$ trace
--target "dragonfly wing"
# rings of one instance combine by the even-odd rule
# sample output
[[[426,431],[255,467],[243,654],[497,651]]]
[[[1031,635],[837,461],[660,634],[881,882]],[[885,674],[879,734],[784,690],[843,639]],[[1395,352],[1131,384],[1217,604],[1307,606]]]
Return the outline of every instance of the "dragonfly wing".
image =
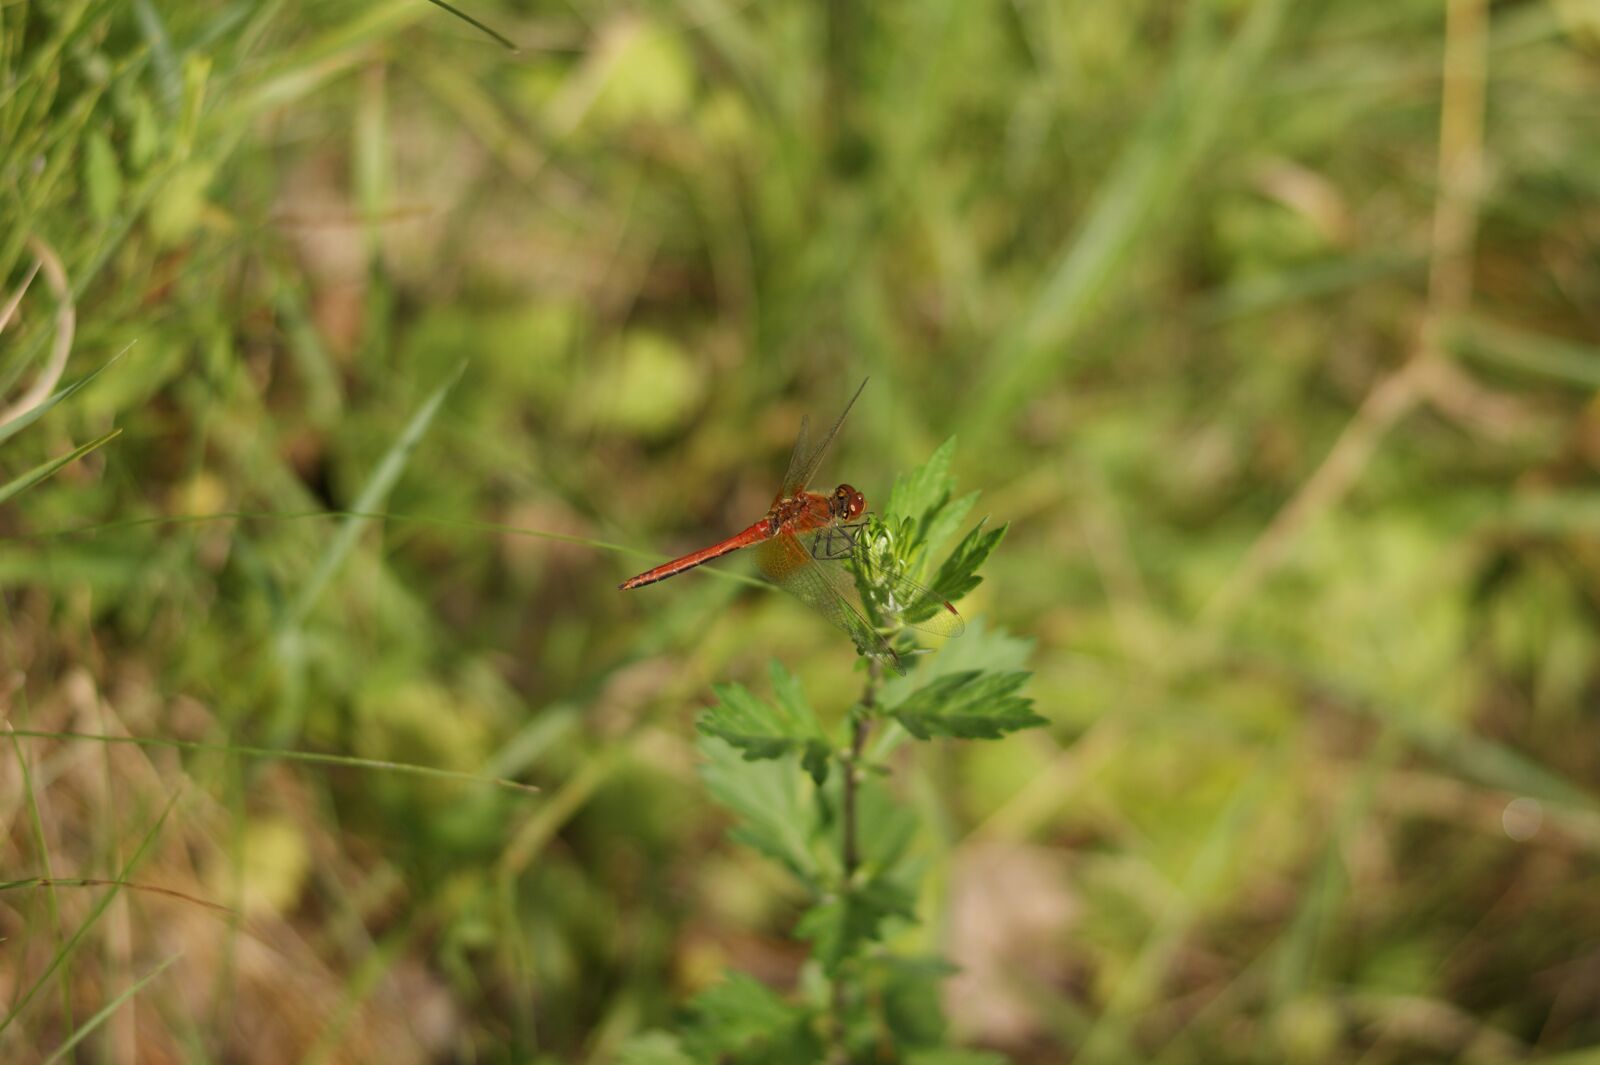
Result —
[[[807,421],[803,419],[787,471],[783,480],[780,498],[789,496],[805,488],[810,482],[827,450],[840,429],[847,415],[867,383],[865,378],[829,432],[813,447],[807,447]]]
[[[965,631],[965,622],[954,606],[939,593],[903,575],[880,576],[873,574],[869,582],[873,588],[881,590],[886,612],[894,614],[906,625],[944,637],[958,637]]]
[[[866,522],[829,525],[817,530],[800,533],[797,537],[810,554],[828,571],[844,569],[839,563],[853,559],[856,567],[866,569],[864,583],[857,588],[863,596],[869,597],[876,616],[892,616],[909,626],[941,636],[954,637],[964,633],[965,623],[958,611],[943,595],[898,572],[891,571],[880,557],[875,564],[872,550],[857,551],[857,539]]]
[[[788,465],[781,486],[778,498],[783,499],[804,488],[806,479],[804,472],[809,461],[810,451],[808,444],[808,417],[803,415]],[[799,485],[794,485],[798,477]]]
[[[847,597],[854,586],[848,574],[839,565],[818,563],[807,548],[791,533],[786,532],[759,545],[756,551],[758,569],[776,584],[817,611],[831,623],[845,631],[862,653],[879,659],[899,673],[904,674],[905,669],[895,652]]]

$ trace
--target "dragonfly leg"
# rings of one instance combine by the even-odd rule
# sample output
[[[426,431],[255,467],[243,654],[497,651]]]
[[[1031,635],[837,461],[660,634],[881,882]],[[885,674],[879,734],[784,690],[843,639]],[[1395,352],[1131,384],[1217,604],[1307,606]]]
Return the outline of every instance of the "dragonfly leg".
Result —
[[[848,558],[853,553],[860,530],[865,526],[864,522],[850,524],[830,525],[811,540],[810,550],[811,556],[819,561],[836,561]]]

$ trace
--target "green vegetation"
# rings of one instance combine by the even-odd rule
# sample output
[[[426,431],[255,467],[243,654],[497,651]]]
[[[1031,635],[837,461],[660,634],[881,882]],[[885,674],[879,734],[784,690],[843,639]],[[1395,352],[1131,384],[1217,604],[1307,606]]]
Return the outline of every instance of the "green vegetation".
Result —
[[[1030,0],[455,2],[518,45],[516,53],[425,0],[14,0],[0,5],[0,1061],[671,1062],[783,1049],[883,1060],[886,1030],[907,1062],[1579,1062],[1600,1053],[1595,946],[1600,943],[1600,552],[1600,228],[1600,11],[1591,0],[1208,0],[1098,4]],[[624,596],[621,577],[741,528],[765,511],[801,414],[826,419],[871,375],[821,475],[857,485],[882,517],[867,541],[960,602],[969,630],[873,690],[847,639],[731,560]],[[861,891],[841,895],[843,766],[860,767]]]
[[[682,1037],[651,1033],[631,1042],[622,1058],[630,1065],[670,1065],[685,1061],[776,1063],[950,1060],[937,992],[952,970],[941,957],[901,957],[881,946],[897,922],[916,922],[916,896],[924,865],[909,853],[918,826],[878,779],[892,768],[888,756],[907,736],[999,739],[1010,731],[1047,724],[1018,692],[1028,673],[948,669],[948,658],[927,665],[907,624],[933,608],[919,598],[892,612],[898,577],[917,573],[917,560],[936,547],[974,500],[953,504],[948,443],[923,468],[897,482],[883,518],[854,543],[855,576],[872,623],[900,657],[861,646],[868,676],[861,696],[836,729],[821,720],[793,675],[775,660],[771,667],[771,703],[740,685],[714,685],[716,701],[698,720],[704,778],[713,796],[739,818],[735,838],[783,866],[804,889],[805,909],[793,928],[811,946],[813,960],[801,969],[800,994],[791,1002],[741,973],[704,991],[692,1002]],[[1004,532],[984,532],[981,524],[950,553],[933,587],[958,599],[980,583],[975,571]],[[965,657],[982,662],[1009,657],[1004,642],[981,633]],[[955,1059],[979,1065],[1004,1060],[994,1055],[961,1054]],[[903,668],[904,659],[915,657],[915,672]]]

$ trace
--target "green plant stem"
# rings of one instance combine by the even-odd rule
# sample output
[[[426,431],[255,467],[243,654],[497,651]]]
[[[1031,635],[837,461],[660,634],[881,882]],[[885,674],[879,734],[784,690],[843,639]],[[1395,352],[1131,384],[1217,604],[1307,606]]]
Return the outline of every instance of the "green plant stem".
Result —
[[[857,818],[857,793],[861,763],[871,729],[871,713],[875,707],[876,691],[880,679],[878,661],[869,658],[867,684],[861,700],[861,711],[851,716],[852,737],[848,754],[843,756],[842,841],[841,847],[842,871],[840,890],[843,895],[854,891],[855,875],[860,865]],[[850,1057],[846,1043],[845,996],[845,982],[842,974],[835,974],[831,990],[833,1048],[829,1058],[831,1065],[849,1065]]]
[[[871,728],[871,716],[876,704],[876,691],[880,678],[878,660],[868,659],[868,679],[861,701],[862,713],[852,715],[852,736],[850,752],[845,760],[843,780],[842,846],[843,890],[852,890],[854,875],[860,864],[857,828],[856,794],[859,781],[860,765]]]
[[[842,844],[843,890],[849,891],[860,862],[857,828],[857,807],[856,800],[859,766],[870,730],[870,721],[864,716],[856,716],[852,724],[852,739],[850,753],[846,761],[843,785]]]

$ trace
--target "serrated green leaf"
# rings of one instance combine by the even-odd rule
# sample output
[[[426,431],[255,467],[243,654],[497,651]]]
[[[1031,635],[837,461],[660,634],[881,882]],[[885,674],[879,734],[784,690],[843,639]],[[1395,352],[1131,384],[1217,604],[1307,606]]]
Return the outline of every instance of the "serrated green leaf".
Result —
[[[820,727],[817,723],[814,712],[806,700],[803,689],[795,676],[786,669],[780,661],[773,659],[769,662],[769,676],[780,711],[790,720],[807,722],[816,727],[817,734],[821,735]]]
[[[978,500],[980,492],[974,491],[962,496],[945,502],[927,515],[916,537],[917,548],[930,552],[936,551],[963,524]]]
[[[1015,694],[1032,674],[1025,672],[1004,672],[965,671],[938,677],[895,706],[890,712],[914,737],[925,740],[937,736],[968,738],[998,739],[1008,732],[1044,724],[1047,720],[1032,712],[1032,700]]]
[[[750,760],[776,758],[789,753],[796,753],[806,742],[796,725],[772,705],[760,699],[739,684],[714,684],[712,688],[717,700],[701,714],[697,721],[697,728],[704,734],[718,737],[738,748]]]
[[[953,491],[954,481],[949,472],[955,446],[955,437],[945,441],[921,467],[896,478],[884,510],[886,520],[892,522],[895,518],[906,517],[919,524],[929,511],[942,505]]]
[[[45,462],[22,474],[0,487],[0,504],[3,504],[22,491],[46,479],[62,468],[81,457],[93,451],[121,434],[121,428],[111,431],[94,440],[82,445],[63,455]]]
[[[807,912],[796,926],[796,934],[812,943],[814,955],[827,971],[832,972],[845,959],[858,953],[863,943],[881,938],[883,921],[891,917],[914,919],[913,898],[904,888],[885,878],[877,878],[855,886],[850,891],[831,895]]]
[[[859,846],[864,867],[878,876],[895,876],[901,871],[897,868],[909,851],[920,823],[916,815],[894,796],[881,780],[868,776],[859,783],[857,793]]]
[[[717,737],[738,748],[747,760],[774,759],[790,754],[796,755],[819,786],[826,780],[831,748],[796,679],[775,660],[770,669],[777,701],[769,704],[738,684],[712,685],[718,700],[700,715],[696,723],[698,730],[704,734]]]
[[[741,973],[731,973],[725,980],[700,993],[689,1006],[693,1020],[684,1033],[684,1044],[695,1060],[805,1065],[820,1058],[820,1049],[808,1030],[810,1011],[790,1003],[756,979]]]
[[[925,683],[935,676],[975,669],[985,669],[993,671],[1013,671],[1025,669],[1034,647],[1034,640],[1014,635],[1002,627],[990,627],[981,616],[971,620],[967,630],[960,640],[949,642],[943,650],[922,668],[920,680]],[[894,685],[908,690],[912,686],[894,678]],[[890,691],[887,683],[883,692],[887,702],[893,702]]]
[[[792,755],[755,762],[746,759],[738,749],[718,736],[704,735],[696,745],[705,759],[699,770],[711,796],[741,819],[731,837],[778,861],[809,884],[818,880],[818,865],[809,843],[816,831],[818,815],[811,784]]]
[[[917,625],[950,608],[945,598],[933,590],[916,583],[914,576],[916,566],[907,559],[914,553],[906,550],[907,537],[915,534],[909,520],[901,522],[898,529],[870,516],[855,543],[851,562],[856,588],[871,624],[882,630],[891,631],[905,624]]]
[[[943,982],[958,971],[957,967],[939,957],[903,957],[892,955],[878,955],[873,958],[866,977],[873,983],[875,995],[883,1002],[883,1021],[893,1034],[897,1045],[907,1050],[917,1047],[939,1047],[944,1041],[946,1029],[940,993]]]
[[[802,764],[819,788],[826,782],[833,752],[825,731],[806,699],[798,680],[778,660],[774,659],[769,663],[769,671],[778,703],[792,720],[805,722],[812,734],[801,753]]]
[[[803,1014],[760,981],[744,973],[732,972],[722,981],[704,990],[693,999],[690,1008],[702,1019],[713,1022],[736,1043],[759,1037],[785,1024],[799,1019]]]
[[[894,552],[898,567],[915,576],[928,552],[935,550],[959,528],[975,506],[979,493],[973,492],[956,499],[951,499],[955,482],[949,471],[956,441],[953,436],[945,442],[923,466],[897,479],[885,510],[885,524],[893,530]]]
[[[1034,645],[1032,640],[1012,635],[1002,628],[990,628],[982,617],[971,619],[961,639],[948,641],[938,655],[929,656],[913,675],[888,677],[879,692],[881,706],[895,706],[917,689],[938,677],[974,670],[1017,671],[1025,668]],[[880,737],[886,741],[906,735],[900,729],[888,729]],[[874,758],[886,757],[887,749],[874,749]]]
[[[972,529],[940,567],[931,584],[931,588],[937,594],[917,604],[905,614],[906,621],[913,623],[928,618],[947,601],[953,602],[960,599],[980,584],[982,579],[975,573],[1006,534],[1008,524],[985,532],[985,519]]]

